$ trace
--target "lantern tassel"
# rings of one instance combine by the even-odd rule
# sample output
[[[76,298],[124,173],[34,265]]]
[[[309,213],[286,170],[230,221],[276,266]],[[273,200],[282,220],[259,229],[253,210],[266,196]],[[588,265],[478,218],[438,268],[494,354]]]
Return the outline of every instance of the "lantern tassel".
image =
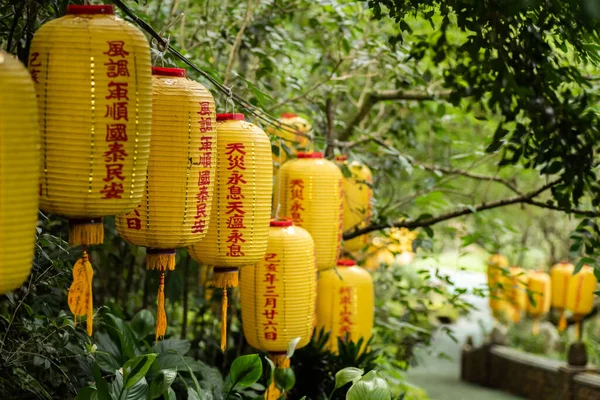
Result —
[[[288,358],[286,353],[269,353],[269,358],[274,364],[276,369],[285,369],[290,367],[290,359]],[[281,391],[276,385],[274,377],[267,390],[264,395],[265,400],[276,400],[280,399],[283,393]]]
[[[213,281],[214,286],[223,290],[221,316],[222,320],[221,333],[221,350],[225,352],[227,340],[227,309],[228,305],[227,292],[227,288],[238,287],[239,283],[238,278],[238,268],[218,268],[214,268]]]
[[[87,315],[86,324],[86,331],[90,337],[93,333],[93,304],[92,281],[94,273],[86,250],[83,250],[82,258],[77,261],[73,268],[73,281],[69,289],[68,298],[68,304],[71,311],[74,315],[74,324],[76,325],[78,317]]]
[[[227,311],[228,305],[227,288],[223,288],[222,302],[221,317],[222,322],[221,329],[221,341],[220,346],[222,351],[224,352],[226,348],[227,338]]]
[[[559,320],[558,329],[559,332],[564,332],[567,327],[567,321],[564,310],[563,308],[560,312],[560,316]]]
[[[148,248],[146,258],[146,265],[147,269],[154,270],[164,271],[169,270],[171,271],[175,269],[176,261],[176,249],[156,249]]]
[[[166,333],[167,323],[166,313],[165,309],[165,305],[164,284],[165,272],[161,270],[157,299],[157,314],[156,331],[155,340],[163,339]]]
[[[533,322],[533,326],[532,331],[533,336],[537,336],[539,333],[539,318],[535,318]]]
[[[69,219],[69,241],[70,245],[80,245],[85,246],[98,244],[102,244],[104,240],[104,232],[102,219]]]

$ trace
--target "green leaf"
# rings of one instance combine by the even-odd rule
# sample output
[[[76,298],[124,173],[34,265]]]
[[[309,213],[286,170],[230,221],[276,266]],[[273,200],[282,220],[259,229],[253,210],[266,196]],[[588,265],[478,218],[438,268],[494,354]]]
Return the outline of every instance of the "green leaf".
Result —
[[[113,355],[109,353],[101,351],[96,351],[95,355],[96,361],[99,367],[104,371],[108,372],[113,373],[120,368],[119,363]]]
[[[191,346],[190,342],[186,340],[176,339],[169,339],[160,341],[153,346],[153,351],[160,354],[167,353],[170,351],[174,351],[183,356],[190,350]]]
[[[297,345],[301,339],[301,337],[297,337],[293,339],[288,343],[288,347],[286,356],[287,358],[291,358],[293,355],[297,346]]]
[[[149,335],[153,331],[155,327],[155,319],[153,315],[149,310],[143,309],[136,314],[133,318],[130,323],[130,327],[131,329],[138,339],[143,339]]]
[[[283,391],[287,392],[293,388],[295,384],[296,380],[295,375],[293,369],[289,368],[285,368],[281,369],[275,369],[275,382],[277,387]]]
[[[251,354],[238,357],[233,362],[230,369],[230,377],[233,387],[239,384],[246,387],[251,385],[259,380],[262,374],[262,363],[260,357],[256,354]]]
[[[167,391],[167,395],[162,397],[166,398],[164,399],[167,400],[177,400],[177,399],[176,395],[174,391],[170,386]]]
[[[356,380],[360,379],[364,373],[363,369],[352,367],[347,367],[337,372],[335,376],[335,390],[345,385],[350,382],[354,382]]]
[[[113,341],[121,344],[121,351],[125,354],[127,358],[133,358],[136,354],[136,340],[130,327],[119,318],[109,313],[104,315],[104,320],[107,330]]]
[[[350,178],[352,177],[352,173],[347,164],[344,163],[340,165],[340,168],[342,173],[345,178]]]
[[[109,390],[109,386],[106,380],[102,376],[100,369],[97,363],[92,364],[92,371],[95,382],[95,384],[97,391],[97,398],[100,400],[111,400],[111,396]]]
[[[75,400],[97,400],[98,398],[98,393],[96,388],[92,386],[87,386],[80,390],[76,397],[75,396]]]
[[[165,393],[170,387],[173,382],[177,376],[177,371],[173,369],[168,369],[164,370],[160,370],[154,377],[150,385],[148,396],[149,399],[155,399],[159,397]]]
[[[391,400],[391,393],[387,382],[374,370],[364,375],[360,380],[356,381],[348,391],[346,398],[348,400]]]
[[[154,353],[150,353],[139,356],[127,361],[123,367],[123,371],[125,386],[125,388],[130,388],[143,378],[152,364],[156,358],[158,354]]]
[[[266,356],[266,360],[270,367],[270,371],[269,375],[267,379],[267,386],[270,385],[274,378],[275,369],[276,369],[275,365],[272,360],[267,357]]]
[[[204,400],[207,398],[206,397],[204,392],[198,393],[194,388],[190,387],[188,387],[187,392],[187,396],[188,400]]]
[[[144,376],[142,378],[131,387],[126,389],[126,395],[123,400],[146,400],[148,395],[148,384]]]

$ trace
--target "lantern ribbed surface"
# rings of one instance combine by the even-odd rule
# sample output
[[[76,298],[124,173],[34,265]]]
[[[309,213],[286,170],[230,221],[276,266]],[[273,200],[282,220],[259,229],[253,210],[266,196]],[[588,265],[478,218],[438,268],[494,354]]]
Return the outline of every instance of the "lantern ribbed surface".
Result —
[[[488,260],[486,265],[487,267],[487,271],[488,286],[491,292],[498,288],[498,281],[500,277],[503,273],[503,269],[507,269],[509,265],[508,260],[505,256],[498,254],[493,254]]]
[[[550,277],[547,273],[538,271],[531,271],[528,276],[528,289],[531,293],[531,297],[536,302],[535,306],[530,300],[528,303],[527,311],[530,316],[535,317],[539,317],[549,312],[551,303],[551,282]]]
[[[341,164],[346,166],[351,173],[351,177],[343,176],[343,202],[344,206],[343,215],[343,231],[346,232],[366,227],[371,217],[372,183],[373,182],[371,170],[365,165],[356,161],[348,162],[342,159],[338,159]],[[351,252],[361,250],[367,246],[369,242],[369,235],[366,234],[349,240],[344,240],[343,245],[346,250]]]
[[[10,55],[0,51],[0,263],[0,294],[16,289],[27,279],[32,266],[38,210],[39,147],[38,117],[35,91],[29,73],[21,63]]]
[[[560,314],[559,324],[558,327],[559,331],[564,331],[567,327],[567,321],[564,313],[568,294],[568,290],[569,280],[574,270],[574,266],[567,262],[560,262],[552,267],[550,271],[552,294],[551,306],[557,310]]]
[[[36,84],[40,119],[41,147],[41,191],[40,206],[42,210],[77,219],[84,219],[121,214],[134,209],[141,201],[144,188],[150,146],[151,98],[152,93],[150,51],[146,38],[137,28],[115,16],[112,6],[69,6],[67,15],[44,24],[36,34],[32,42],[29,60],[29,70]],[[94,237],[69,238],[75,244],[94,244],[102,241],[101,232]],[[86,236],[72,230],[71,235]]]
[[[286,352],[290,341],[297,337],[301,338],[296,348],[304,347],[311,340],[315,311],[316,289],[316,267],[314,255],[314,243],[308,231],[284,221],[273,221],[269,230],[267,249],[265,255],[257,264],[244,267],[240,272],[240,286],[243,330],[247,342],[256,349],[271,352]]]
[[[333,351],[337,352],[337,337],[344,338],[347,333],[349,340],[356,342],[363,337],[365,344],[371,336],[374,320],[374,292],[373,281],[368,271],[355,265],[354,261],[348,260],[340,260],[337,269],[331,269],[319,272],[317,288],[317,332],[323,328],[327,332],[331,332],[331,336],[327,346]]]
[[[298,151],[305,151],[310,144],[310,140],[306,137],[312,128],[310,122],[294,113],[284,113],[280,115],[279,121],[286,126],[278,128],[270,126],[268,130],[268,133],[283,139],[280,141],[287,146],[292,153],[292,155],[296,155]],[[279,155],[273,154],[273,161],[275,164],[274,173],[276,173],[282,164],[289,159],[289,157],[285,150],[280,146],[279,142],[274,143],[279,147]],[[289,131],[296,129],[299,134],[295,134]]]
[[[589,266],[585,266],[576,274],[570,276],[568,287],[568,294],[565,308],[573,313],[576,320],[580,319],[591,312],[594,306],[594,293],[597,287],[597,280],[594,274],[593,268]]]
[[[281,202],[279,215],[291,216],[295,225],[303,227],[311,234],[315,243],[317,265],[319,270],[334,268],[338,259],[343,230],[342,178],[340,170],[334,163],[322,158],[322,153],[299,153],[297,159],[291,160],[283,165],[276,178],[276,188],[274,192],[274,204]]]
[[[220,115],[217,119],[218,146],[216,180],[209,229],[204,239],[189,248],[190,255],[201,264],[215,266],[215,274],[220,267],[240,267],[257,263],[263,258],[267,246],[271,208],[272,178],[272,165],[269,140],[264,131],[254,124],[244,121],[242,114]]]

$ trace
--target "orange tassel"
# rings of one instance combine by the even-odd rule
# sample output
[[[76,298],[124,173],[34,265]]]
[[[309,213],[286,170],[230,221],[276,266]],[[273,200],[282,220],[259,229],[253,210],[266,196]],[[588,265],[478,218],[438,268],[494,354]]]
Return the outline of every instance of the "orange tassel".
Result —
[[[565,331],[565,330],[567,327],[567,319],[566,319],[564,310],[565,309],[561,310],[560,315],[558,327],[558,331],[561,332]]]
[[[227,288],[223,288],[222,302],[221,317],[222,321],[221,332],[221,350],[224,352],[226,348],[227,340],[227,311],[228,305]]]
[[[537,336],[539,333],[539,319],[537,318],[535,318],[533,322],[533,327],[532,332],[533,336]]]
[[[78,317],[87,315],[86,324],[86,330],[89,336],[92,336],[93,330],[93,304],[92,281],[94,273],[86,251],[84,250],[81,259],[77,260],[73,268],[73,281],[69,289],[68,298],[68,304],[71,311],[74,315],[74,324],[76,325]]]
[[[238,278],[238,268],[220,268],[216,267],[214,270],[213,279],[213,285],[218,288],[221,288],[223,291],[221,315],[222,320],[221,333],[221,347],[222,351],[225,351],[227,342],[227,311],[228,305],[227,288],[234,287],[238,287],[239,283]]]
[[[157,298],[157,312],[156,333],[155,340],[163,339],[166,333],[167,321],[165,307],[164,284],[165,272],[161,270],[160,277],[159,286]]]

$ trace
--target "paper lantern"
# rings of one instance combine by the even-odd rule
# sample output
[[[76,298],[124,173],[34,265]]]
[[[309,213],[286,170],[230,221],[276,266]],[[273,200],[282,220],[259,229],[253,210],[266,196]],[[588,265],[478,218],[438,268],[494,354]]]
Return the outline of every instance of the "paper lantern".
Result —
[[[552,267],[550,272],[551,278],[552,297],[551,306],[560,312],[560,316],[558,328],[560,332],[564,331],[567,327],[567,321],[564,313],[566,304],[569,280],[572,274],[573,274],[574,266],[567,262],[560,262]]]
[[[302,227],[310,233],[315,243],[317,268],[321,270],[335,267],[338,258],[343,231],[342,174],[334,163],[324,159],[322,153],[306,153],[300,152],[297,159],[291,160],[284,164],[278,174],[274,194],[275,207],[280,204],[279,211],[280,215],[291,216],[295,225]]]
[[[286,145],[293,155],[296,155],[298,150],[302,151],[307,150],[311,143],[308,137],[312,127],[308,121],[294,113],[282,113],[279,120],[283,125],[279,127],[269,127],[268,133],[282,139],[276,143],[279,149],[279,154],[273,154],[274,169],[273,173],[276,174],[278,170],[284,162],[288,160],[289,156],[283,148],[282,144]],[[290,132],[295,129],[297,134]]]
[[[520,321],[522,313],[526,311],[528,302],[527,289],[527,275],[523,269],[517,266],[513,266],[509,268],[508,275],[508,279],[504,291],[507,300],[513,308],[514,312],[512,322],[517,323]]]
[[[528,276],[528,289],[531,298],[527,306],[527,313],[534,319],[533,334],[536,335],[539,333],[539,320],[541,317],[549,312],[551,304],[551,281],[550,277],[547,273],[540,271],[531,271]],[[531,300],[532,300],[536,303],[534,304]]]
[[[269,138],[262,129],[252,123],[244,122],[244,114],[217,114],[217,133],[218,137],[217,168],[212,210],[208,232],[203,240],[188,248],[189,253],[198,263],[214,266],[213,283],[215,287],[223,289],[222,324],[222,337],[221,346],[224,350],[226,344],[227,287],[238,287],[238,268],[254,264],[263,259],[267,246],[271,208],[272,178],[272,164]]]
[[[356,342],[362,337],[366,343],[371,336],[374,319],[374,294],[373,281],[368,271],[360,267],[352,260],[341,259],[337,264],[338,268],[319,272],[317,291],[317,330],[323,329],[331,334],[328,346],[333,352],[337,352],[337,338],[346,339]]]
[[[370,169],[365,165],[357,161],[347,162],[347,156],[338,156],[336,158],[341,168],[346,169],[350,172],[351,176],[343,176],[343,231],[346,232],[366,227],[371,216],[372,185],[373,181]],[[359,251],[369,244],[369,237],[365,234],[349,240],[344,240],[343,245],[347,251]]]
[[[205,236],[210,218],[215,174],[217,142],[215,104],[211,93],[202,85],[186,78],[186,70],[177,68],[161,68],[153,67],[152,137],[146,185],[141,202],[132,212],[116,217],[117,232],[128,242],[148,248],[146,259],[147,268],[160,271],[156,338],[163,337],[166,331],[166,315],[164,307],[164,275],[166,270],[174,270],[176,261],[176,248],[185,247],[197,242]]]
[[[565,308],[573,313],[573,318],[576,322],[576,336],[581,341],[581,322],[582,318],[593,310],[594,306],[594,294],[597,288],[597,280],[594,274],[594,269],[586,264],[579,272],[569,277],[568,287],[567,294],[568,292]]]
[[[10,55],[0,51],[0,259],[0,295],[19,287],[28,277],[32,266],[38,210],[39,147],[38,117],[35,92],[29,73],[21,63]]]
[[[487,266],[487,270],[488,286],[491,291],[497,288],[498,281],[500,277],[503,273],[503,269],[507,269],[509,264],[508,265],[508,260],[505,256],[498,254],[494,254],[488,259]]]
[[[315,311],[316,289],[316,269],[313,240],[307,231],[299,227],[293,226],[291,220],[272,220],[270,224],[267,249],[264,256],[257,264],[244,267],[240,273],[240,286],[242,323],[246,341],[253,347],[276,356],[286,353],[290,341],[296,338],[300,338],[296,348],[300,348],[309,343],[312,334]]]
[[[149,45],[143,33],[130,24],[116,17],[112,5],[67,6],[67,15],[44,24],[33,38],[29,59],[29,69],[36,87],[40,121],[41,145],[40,208],[44,211],[69,217],[69,242],[73,245],[84,245],[83,258],[76,263],[73,271],[74,281],[70,288],[69,305],[75,316],[88,315],[88,333],[91,333],[92,316],[83,310],[92,310],[91,282],[93,271],[88,259],[85,246],[103,243],[102,216],[122,214],[132,210],[140,203],[144,187],[150,146],[151,102],[151,70]]]

